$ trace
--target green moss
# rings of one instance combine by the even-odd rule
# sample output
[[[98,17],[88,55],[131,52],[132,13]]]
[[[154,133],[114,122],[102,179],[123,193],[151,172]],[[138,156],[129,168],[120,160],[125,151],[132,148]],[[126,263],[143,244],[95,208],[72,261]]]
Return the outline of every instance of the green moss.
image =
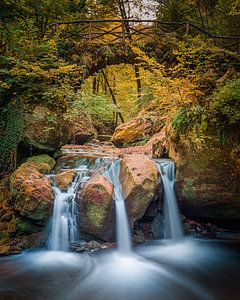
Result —
[[[56,163],[54,159],[55,158],[53,158],[46,154],[41,154],[43,155],[33,156],[29,158],[28,158],[27,162],[34,162],[36,164],[46,163],[46,164],[50,165],[51,169],[53,169]]]
[[[17,230],[18,234],[31,233],[35,232],[36,230],[35,226],[34,226],[30,223],[28,221],[24,221],[20,219],[18,219],[17,228]]]
[[[14,153],[16,153],[18,143],[20,142],[23,132],[24,127],[23,112],[23,108],[21,102],[19,100],[11,102],[5,109],[1,109],[0,114],[0,128],[3,129],[3,135],[0,136],[0,170],[5,172],[13,169]]]
[[[105,220],[106,214],[106,208],[102,206],[91,203],[88,203],[87,210],[87,215],[89,220],[92,225],[98,228],[100,228],[103,224]]]
[[[28,212],[28,211],[23,213],[25,214],[25,215],[32,220],[39,221],[45,220],[46,218],[46,212],[44,211],[44,207],[40,207],[38,208],[33,208],[35,209]]]
[[[93,188],[93,191],[100,192],[104,192],[105,190],[105,188],[100,184],[95,185],[97,184],[95,184]]]
[[[221,86],[213,93],[212,98],[210,104],[210,108],[214,114],[218,117],[220,122],[224,122],[223,121],[229,125],[234,124],[239,124],[240,120],[240,108],[239,110],[240,104],[240,78],[239,78],[235,80],[231,80],[227,81],[225,85]]]
[[[124,144],[124,147],[135,146],[144,146],[150,139],[150,137],[147,137],[141,140],[130,143],[128,143]]]

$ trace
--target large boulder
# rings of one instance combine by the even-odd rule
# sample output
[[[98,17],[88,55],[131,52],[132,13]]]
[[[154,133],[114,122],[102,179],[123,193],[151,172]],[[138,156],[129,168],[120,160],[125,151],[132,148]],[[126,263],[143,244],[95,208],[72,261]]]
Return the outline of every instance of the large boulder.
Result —
[[[78,198],[80,209],[80,230],[82,234],[86,234],[89,236],[97,238],[101,240],[108,241],[113,240],[114,236],[113,227],[114,229],[114,219],[113,196],[113,187],[111,183],[102,175],[95,175],[87,182],[83,190],[82,195]]]
[[[74,170],[65,170],[67,171],[63,171],[56,175],[57,176],[52,177],[52,180],[56,183],[57,187],[63,191],[67,191],[67,190],[73,181],[77,174],[78,173]]]
[[[12,195],[10,191],[10,177],[8,176],[0,180],[0,255],[4,255],[20,253],[25,248],[34,246],[38,245],[39,246],[43,236],[41,232],[43,229],[43,224],[37,220],[33,220],[20,215],[19,211],[15,210],[15,199]],[[38,241],[33,237],[39,236]]]
[[[167,129],[167,133],[169,148],[169,156],[176,162],[177,168],[175,187],[182,211],[186,215],[190,217],[198,217],[215,219],[236,219],[240,220],[240,175],[239,152],[239,145],[234,140],[234,134],[224,145],[220,142],[219,137],[215,131],[207,132],[199,137],[193,130],[188,133],[188,136],[181,134],[169,126]]]
[[[125,123],[120,125],[116,128],[111,140],[116,146],[126,146],[136,144],[140,145],[145,143],[156,133],[160,131],[163,126],[163,123],[160,117],[153,117],[145,118],[141,117],[143,118],[137,118],[132,121]]]
[[[146,156],[141,154],[129,155],[123,158],[121,162],[120,173],[120,179],[122,186],[123,192],[125,196],[128,213],[130,224],[132,228],[135,221],[141,219],[144,215],[151,202],[155,200],[155,197],[159,182],[158,177],[158,170],[155,163],[150,159]]]
[[[69,113],[56,112],[45,106],[37,105],[33,110],[25,114],[25,128],[23,136],[23,141],[27,144],[32,148],[45,152],[51,152],[55,151],[65,144],[71,141],[72,142],[82,144],[87,141],[91,137],[95,137],[97,133],[91,122],[90,118],[87,114],[83,113],[76,113],[72,115]]]
[[[50,180],[44,175],[39,172],[36,168],[34,163],[24,163],[11,175],[10,182],[10,188],[11,194],[14,200],[14,210],[19,213],[20,216],[33,220],[41,221],[45,221],[49,216],[53,203],[54,197],[54,193],[51,186]]]

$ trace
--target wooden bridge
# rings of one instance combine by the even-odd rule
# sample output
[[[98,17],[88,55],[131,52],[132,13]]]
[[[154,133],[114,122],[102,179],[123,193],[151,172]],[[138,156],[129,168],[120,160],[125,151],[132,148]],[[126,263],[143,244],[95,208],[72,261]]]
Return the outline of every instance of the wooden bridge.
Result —
[[[174,33],[178,36],[181,37],[189,35],[194,36],[200,35],[208,39],[213,40],[215,44],[233,51],[240,52],[240,37],[232,36],[222,36],[214,35],[207,31],[189,22],[165,22],[157,20],[118,19],[96,20],[83,20],[64,21],[56,22],[48,25],[48,30],[50,30],[54,33],[63,34],[66,39],[78,41],[84,44],[108,44],[125,43],[131,41],[132,44],[140,45],[150,42],[157,42],[163,36],[168,33]]]

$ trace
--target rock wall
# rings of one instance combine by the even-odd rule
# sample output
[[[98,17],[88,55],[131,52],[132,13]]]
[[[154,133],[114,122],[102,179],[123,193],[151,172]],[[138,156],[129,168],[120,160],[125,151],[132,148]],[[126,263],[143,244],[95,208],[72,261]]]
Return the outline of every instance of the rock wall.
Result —
[[[167,134],[169,147],[169,155],[176,163],[177,168],[175,188],[178,196],[183,214],[190,216],[211,218],[215,219],[219,218],[236,219],[240,219],[240,171],[239,146],[236,138],[238,134],[233,133],[231,138],[224,145],[220,143],[217,133],[212,131],[198,139],[194,139],[190,138],[190,132],[188,136],[179,134],[170,127]]]

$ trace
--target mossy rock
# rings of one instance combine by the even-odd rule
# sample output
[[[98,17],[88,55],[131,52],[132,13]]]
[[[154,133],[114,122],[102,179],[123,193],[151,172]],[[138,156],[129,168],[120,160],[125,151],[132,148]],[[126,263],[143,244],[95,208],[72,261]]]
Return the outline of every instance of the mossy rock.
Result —
[[[169,147],[169,155],[176,163],[177,167],[175,187],[181,208],[184,214],[190,217],[227,218],[233,218],[240,219],[240,207],[236,199],[239,199],[240,193],[240,174],[239,153],[236,149],[240,149],[239,142],[239,131],[229,133],[228,139],[222,145],[218,132],[209,126],[209,128],[201,132],[201,138],[197,135],[196,128],[190,128],[187,135],[181,133],[172,127],[167,129],[167,135]]]
[[[53,158],[46,154],[43,154],[41,155],[29,157],[27,160],[27,163],[34,163],[36,167],[36,169],[40,172],[44,174],[49,174],[55,166],[56,162]]]
[[[43,105],[35,105],[31,110],[31,111],[25,114],[25,129],[23,135],[23,142],[28,145],[32,148],[38,150],[45,153],[53,153],[59,149],[65,144],[69,143],[70,141],[74,141],[78,143],[82,143],[86,142],[89,138],[98,136],[96,130],[93,126],[90,116],[80,111],[78,114],[74,113],[74,117],[70,118],[65,115],[62,111],[57,111]]]
[[[102,175],[94,175],[86,184],[84,188],[82,197],[79,198],[80,212],[80,229],[83,233],[105,241],[112,241],[114,237],[114,217],[113,206],[113,187],[111,183]]]
[[[14,209],[20,216],[39,221],[45,221],[49,217],[53,204],[54,194],[49,178],[39,172],[36,168],[34,163],[24,163],[11,175],[10,184],[10,189],[12,196],[14,200]]]
[[[102,223],[104,223],[107,213],[106,208],[100,205],[92,204],[94,203],[89,203],[87,206],[87,216],[89,220],[92,225],[97,227],[99,230],[104,224]]]

